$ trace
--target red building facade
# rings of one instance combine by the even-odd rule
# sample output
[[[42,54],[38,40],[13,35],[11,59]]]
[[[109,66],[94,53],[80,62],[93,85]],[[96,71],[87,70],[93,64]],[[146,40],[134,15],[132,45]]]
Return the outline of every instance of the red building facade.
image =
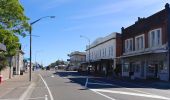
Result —
[[[139,16],[138,21],[137,21],[132,25],[126,28],[122,28],[122,54],[121,58],[122,64],[122,76],[134,78],[140,78],[145,79],[150,78],[164,80],[169,80],[169,63],[168,57],[169,59],[168,52],[168,36],[169,30],[168,26],[169,24],[168,20],[169,20],[170,9],[169,4],[166,4],[165,9],[150,16],[146,18],[140,18]]]

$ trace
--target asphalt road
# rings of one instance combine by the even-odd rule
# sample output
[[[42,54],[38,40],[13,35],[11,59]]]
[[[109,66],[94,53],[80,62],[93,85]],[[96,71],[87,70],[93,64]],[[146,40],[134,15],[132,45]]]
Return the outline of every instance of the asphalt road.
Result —
[[[140,84],[131,83],[127,82],[114,80],[110,81],[107,81],[102,78],[89,76],[87,80],[87,76],[80,75],[79,73],[75,72],[59,71],[56,73],[53,71],[40,71],[36,73],[39,74],[39,79],[37,79],[37,82],[35,87],[29,99],[40,100],[45,100],[45,95],[47,95],[48,100],[170,100],[170,89],[168,88],[163,89],[150,87]]]

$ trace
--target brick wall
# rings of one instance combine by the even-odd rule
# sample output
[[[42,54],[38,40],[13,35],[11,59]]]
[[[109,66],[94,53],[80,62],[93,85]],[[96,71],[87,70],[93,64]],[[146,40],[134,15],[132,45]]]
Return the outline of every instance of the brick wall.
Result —
[[[133,38],[133,50],[135,47],[135,37],[139,35],[144,34],[145,36],[145,48],[148,48],[148,35],[149,31],[150,31],[157,28],[161,28],[162,30],[162,44],[168,43],[167,42],[168,38],[167,33],[167,22],[168,16],[167,18],[168,13],[166,9],[163,10],[152,15],[146,18],[138,18],[138,21],[134,22],[136,23],[126,28],[122,28],[122,37],[123,53],[124,51],[124,47],[125,43],[124,45],[126,39]]]
[[[121,34],[117,34],[116,37],[116,57],[118,57],[122,55],[122,39]]]
[[[5,80],[9,79],[9,73],[10,69],[11,68],[7,67],[5,69],[1,71],[1,75],[3,76],[3,80]]]

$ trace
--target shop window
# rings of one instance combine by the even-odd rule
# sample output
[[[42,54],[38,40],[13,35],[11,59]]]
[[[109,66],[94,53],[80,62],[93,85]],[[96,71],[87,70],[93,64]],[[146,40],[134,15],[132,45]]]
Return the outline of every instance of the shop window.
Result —
[[[162,73],[167,73],[168,72],[168,68],[163,61],[161,61],[158,66],[159,68],[159,72]]]
[[[154,64],[150,64],[148,67],[148,72],[150,73],[154,73],[155,71],[155,65]]]
[[[135,68],[135,72],[140,72],[140,64],[136,64]]]
[[[129,64],[124,64],[123,67],[123,72],[129,72]]]
[[[130,69],[132,73],[133,72],[137,72],[136,73],[140,72],[140,64],[138,63],[133,63]]]

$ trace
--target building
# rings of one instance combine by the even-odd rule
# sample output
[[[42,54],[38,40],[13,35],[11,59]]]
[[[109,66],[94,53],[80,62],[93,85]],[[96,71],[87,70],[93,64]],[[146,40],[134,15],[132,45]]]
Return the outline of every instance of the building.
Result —
[[[21,46],[20,48],[17,52],[15,56],[14,56],[12,60],[13,60],[13,65],[12,63],[13,69],[13,75],[18,75],[22,74],[22,73],[24,70],[24,56],[23,58],[24,54],[25,53],[21,50]]]
[[[79,67],[82,65],[80,64],[86,61],[86,53],[84,52],[74,51],[76,52],[72,52],[72,53],[68,55],[70,57],[69,62],[70,60],[70,66],[71,70],[75,70],[80,68]]]
[[[113,71],[116,67],[116,65],[120,63],[118,58],[121,54],[122,52],[121,48],[122,48],[121,43],[121,41],[122,43],[121,38],[119,33],[112,33],[108,35],[109,36],[99,38],[97,39],[91,44],[86,47],[86,60],[88,64],[90,61],[90,65],[92,65],[92,70],[93,70],[95,74],[109,76],[107,75],[112,75]]]
[[[169,63],[168,58],[169,60],[168,47],[170,39],[168,39],[170,34],[170,9],[169,4],[166,4],[165,9],[154,14],[146,18],[140,18],[139,16],[138,21],[137,21],[132,25],[126,28],[122,28],[122,37],[123,49],[123,53],[121,57],[122,61],[122,76],[134,78],[147,79],[152,79],[169,80]]]

